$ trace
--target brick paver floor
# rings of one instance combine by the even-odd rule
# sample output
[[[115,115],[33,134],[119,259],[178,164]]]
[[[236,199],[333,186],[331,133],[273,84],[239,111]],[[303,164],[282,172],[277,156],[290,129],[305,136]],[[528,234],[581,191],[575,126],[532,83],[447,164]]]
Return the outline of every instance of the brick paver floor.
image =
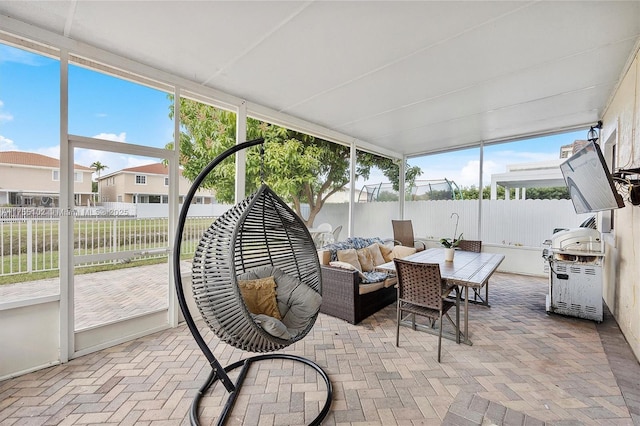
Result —
[[[402,327],[399,348],[395,347],[395,305],[389,306],[356,326],[320,313],[312,331],[304,339],[280,352],[304,356],[320,364],[330,376],[334,390],[333,404],[324,424],[331,425],[516,425],[533,424],[562,425],[627,425],[640,424],[640,367],[609,313],[602,324],[545,313],[546,279],[499,273],[491,277],[492,307],[470,306],[471,347],[443,339],[442,363],[437,363],[437,336]],[[188,406],[211,370],[187,328],[183,325],[75,359],[70,362],[0,382],[0,425],[55,425],[98,424],[189,425]],[[304,424],[316,415],[324,400],[324,383],[310,369],[287,360],[261,361],[252,367],[227,424],[268,425]],[[200,409],[201,424],[214,424],[227,397],[224,388],[219,383],[205,396]],[[198,322],[216,357],[224,366],[252,355],[219,342],[203,323]]]

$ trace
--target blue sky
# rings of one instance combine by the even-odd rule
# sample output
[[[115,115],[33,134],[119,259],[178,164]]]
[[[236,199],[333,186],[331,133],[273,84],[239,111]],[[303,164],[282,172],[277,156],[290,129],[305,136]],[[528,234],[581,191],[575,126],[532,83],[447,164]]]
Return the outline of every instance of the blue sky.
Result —
[[[79,135],[155,147],[164,147],[173,137],[173,123],[169,118],[169,101],[166,93],[72,65],[69,71],[69,133]],[[59,62],[52,59],[0,44],[0,150],[15,150],[41,153],[53,157],[59,158]],[[491,173],[503,173],[507,164],[552,160],[559,158],[559,147],[586,137],[586,130],[572,133],[485,147],[484,154],[484,184],[488,184]],[[408,163],[420,166],[424,173],[418,178],[424,180],[451,179],[461,186],[478,185],[478,149],[467,150],[413,159]],[[103,174],[134,166],[160,161],[154,158],[144,158],[92,150],[78,150],[75,154],[75,163],[89,166],[96,160],[109,167]],[[383,174],[374,172],[368,182],[377,183],[385,181]]]

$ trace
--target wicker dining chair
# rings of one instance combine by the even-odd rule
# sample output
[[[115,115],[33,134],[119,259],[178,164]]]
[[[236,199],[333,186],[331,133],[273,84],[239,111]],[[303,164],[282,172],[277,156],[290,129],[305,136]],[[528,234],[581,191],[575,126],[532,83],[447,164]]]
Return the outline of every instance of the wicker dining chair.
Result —
[[[458,247],[461,251],[466,251],[480,253],[482,250],[482,241],[478,240],[466,240],[464,239],[459,242]],[[485,291],[485,295],[483,298],[480,293],[482,288],[473,288],[474,298],[473,302],[489,306],[489,297],[488,288],[489,286],[488,281],[484,284]],[[480,299],[480,301],[477,300]]]
[[[401,245],[416,248],[418,252],[426,249],[426,244],[423,242],[415,239],[411,220],[392,220],[392,224],[394,239],[395,243]]]
[[[398,291],[397,310],[396,346],[399,347],[399,331],[403,313],[409,313],[412,317],[412,328],[416,329],[415,315],[429,318],[432,327],[435,321],[439,321],[438,356],[438,363],[441,359],[441,346],[443,323],[444,316],[455,326],[456,340],[460,344],[460,314],[459,307],[460,293],[457,285],[448,285],[441,277],[439,264],[435,264],[416,262],[395,258],[394,260],[397,276],[397,287]],[[453,322],[448,312],[452,306],[456,306],[456,322]],[[455,300],[451,300],[448,296],[452,290],[457,294]]]

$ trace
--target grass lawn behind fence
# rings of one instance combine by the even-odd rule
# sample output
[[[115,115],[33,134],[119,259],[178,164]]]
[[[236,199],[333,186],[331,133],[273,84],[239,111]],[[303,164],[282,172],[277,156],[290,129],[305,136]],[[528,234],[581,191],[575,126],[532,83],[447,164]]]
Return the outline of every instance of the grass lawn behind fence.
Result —
[[[14,283],[54,277],[58,276],[59,253],[58,249],[59,221],[55,220],[35,220],[30,223],[26,220],[0,221],[2,236],[0,242],[0,284]],[[143,252],[149,250],[168,248],[169,233],[168,226],[168,219],[82,219],[74,221],[74,255],[78,256],[105,253],[132,252]],[[168,261],[166,252],[147,255],[131,256],[113,261],[105,261],[76,266],[76,273],[94,272]],[[204,231],[216,218],[189,218],[186,223],[181,250],[181,258],[191,258]],[[27,264],[29,260],[28,250],[31,254],[31,265]]]

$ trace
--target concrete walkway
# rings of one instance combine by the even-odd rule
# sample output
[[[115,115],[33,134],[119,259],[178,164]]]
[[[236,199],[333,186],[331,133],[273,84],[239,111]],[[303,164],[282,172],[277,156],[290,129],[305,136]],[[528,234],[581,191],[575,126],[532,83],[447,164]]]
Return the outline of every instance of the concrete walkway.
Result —
[[[74,279],[76,331],[138,315],[168,308],[168,278],[169,270],[168,263],[162,263],[101,272],[76,275]],[[49,279],[4,285],[0,285],[0,301],[5,302],[12,302],[30,298],[59,295],[59,278]],[[189,266],[185,265],[183,271],[189,271]]]

